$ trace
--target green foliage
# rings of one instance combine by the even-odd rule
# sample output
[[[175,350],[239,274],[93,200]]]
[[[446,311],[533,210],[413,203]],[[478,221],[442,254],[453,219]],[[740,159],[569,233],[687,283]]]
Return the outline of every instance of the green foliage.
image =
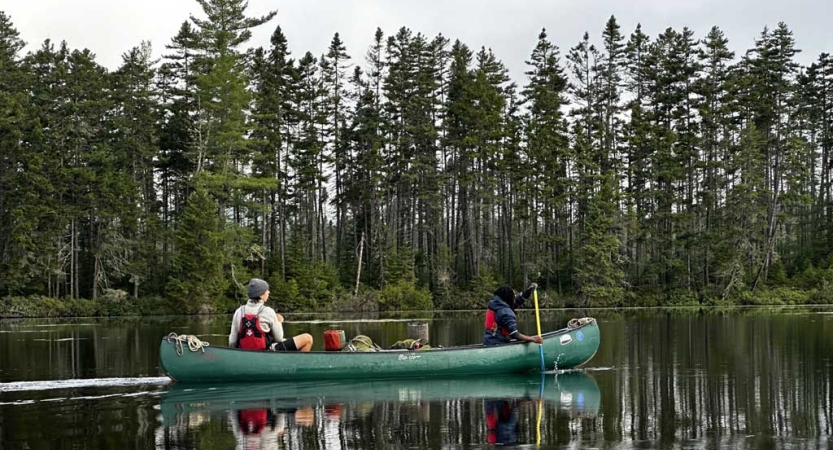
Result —
[[[491,298],[492,294],[500,285],[493,272],[488,267],[484,267],[472,280],[470,289],[468,290],[471,295],[475,297],[486,298]]]
[[[387,252],[384,257],[386,262],[383,277],[387,283],[395,283],[400,281],[404,281],[413,283],[415,281],[414,262],[414,251],[408,248],[401,249],[393,249]]]
[[[675,289],[668,293],[668,296],[666,302],[662,303],[663,305],[674,306],[699,306],[700,302],[694,292],[683,289]]]
[[[244,299],[246,280],[259,275],[274,283],[276,304],[288,311],[399,309],[430,306],[480,309],[497,286],[533,279],[545,287],[556,304],[578,306],[793,304],[828,301],[833,278],[833,184],[833,59],[826,53],[805,68],[797,65],[795,39],[785,23],[763,31],[742,57],[736,59],[723,32],[715,26],[699,39],[692,30],[670,28],[650,39],[638,25],[627,41],[615,17],[609,17],[600,33],[587,33],[564,54],[542,29],[526,62],[526,83],[518,86],[493,50],[401,28],[388,37],[377,28],[363,63],[336,34],[321,59],[300,48],[295,59],[281,27],[275,27],[268,47],[245,50],[255,28],[270,21],[276,13],[249,18],[245,0],[197,0],[198,13],[182,24],[158,62],[148,41],[126,51],[115,71],[100,66],[90,51],[47,41],[23,56],[24,42],[7,14],[0,12],[0,290],[9,296],[2,310],[23,315],[111,315],[162,312],[227,312]]]
[[[833,283],[827,280],[823,280],[822,284],[815,290],[811,292],[811,293],[808,299],[808,303],[817,304],[833,304]]]
[[[735,299],[736,303],[742,305],[800,305],[807,304],[813,297],[810,292],[806,291],[787,288],[779,288],[777,289],[768,289],[758,290],[754,292],[746,291],[739,294]]]
[[[97,300],[99,304],[99,311],[102,316],[119,316],[130,315],[138,313],[133,303],[128,301],[128,296],[127,292],[120,290],[106,289],[103,293]]]
[[[389,284],[384,287],[379,294],[379,307],[380,311],[428,310],[433,310],[432,294],[426,289],[417,287],[413,282],[409,282],[405,280],[400,280],[395,283]]]
[[[222,298],[229,284],[223,270],[224,257],[221,239],[222,235],[216,201],[204,190],[198,189],[191,196],[183,214],[182,223],[176,233],[177,251],[173,266],[173,276],[167,285],[167,294],[178,300],[183,312],[196,312],[204,305],[210,305]]]
[[[338,273],[332,265],[325,263],[319,263],[311,265],[304,265],[293,267],[291,278],[285,281],[279,277],[273,277],[269,279],[273,300],[277,303],[280,310],[289,312],[300,311],[315,311],[325,309],[336,302],[336,298],[342,294],[338,278]]]

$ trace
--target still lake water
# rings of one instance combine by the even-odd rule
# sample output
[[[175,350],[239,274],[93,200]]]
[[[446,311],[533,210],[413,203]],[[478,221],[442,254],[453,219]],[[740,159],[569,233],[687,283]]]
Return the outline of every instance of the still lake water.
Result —
[[[598,320],[602,337],[599,352],[583,370],[527,376],[482,376],[448,380],[438,379],[360,382],[312,382],[200,386],[170,384],[158,368],[158,341],[168,333],[195,334],[215,345],[226,344],[230,317],[44,320],[0,321],[0,449],[181,449],[276,448],[295,449],[486,448],[498,444],[546,448],[762,448],[833,449],[833,307],[711,310],[554,310],[541,312],[543,329],[562,328],[571,317],[593,316]],[[449,346],[482,340],[482,311],[366,317],[289,315],[285,327],[289,335],[308,331],[316,338],[315,349],[322,349],[322,333],[329,328],[345,329],[347,335],[367,334],[384,347],[405,337],[408,321],[428,321],[431,344]],[[533,334],[534,312],[520,311],[521,331]]]

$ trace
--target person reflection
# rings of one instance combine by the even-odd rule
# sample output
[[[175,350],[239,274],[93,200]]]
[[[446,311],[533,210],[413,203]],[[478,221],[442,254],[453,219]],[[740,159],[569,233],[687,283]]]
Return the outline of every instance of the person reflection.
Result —
[[[513,399],[509,400],[485,400],[486,419],[488,434],[487,439],[489,444],[502,445],[513,445],[517,443],[518,439],[518,404],[516,400]]]
[[[268,408],[258,408],[244,409],[231,412],[231,418],[232,430],[239,450],[255,450],[278,449],[283,436],[288,428],[295,426],[308,427],[314,425],[315,412],[311,405],[299,408],[282,408],[275,410]]]
[[[279,449],[279,442],[285,430],[286,419],[282,413],[275,414],[270,408],[255,408],[231,411],[231,420],[232,428],[237,444],[236,448],[241,450],[270,449]]]

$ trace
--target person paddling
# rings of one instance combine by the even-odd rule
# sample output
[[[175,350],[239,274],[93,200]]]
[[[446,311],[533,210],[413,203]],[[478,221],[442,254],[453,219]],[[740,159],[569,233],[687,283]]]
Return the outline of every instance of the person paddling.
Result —
[[[262,350],[271,349],[277,351],[296,351],[309,352],[312,346],[313,338],[308,332],[285,340],[282,324],[284,320],[282,315],[276,313],[271,307],[265,306],[270,294],[268,283],[262,279],[252,278],[248,285],[248,302],[236,310],[232,320],[231,329],[229,336],[229,346],[250,350]]]
[[[507,286],[500,287],[494,292],[494,296],[488,304],[484,325],[485,329],[483,341],[483,345],[497,345],[507,343],[516,340],[542,344],[541,336],[528,336],[521,333],[518,329],[515,309],[523,304],[537,287],[537,283],[533,283],[520,295],[516,296],[513,290]]]

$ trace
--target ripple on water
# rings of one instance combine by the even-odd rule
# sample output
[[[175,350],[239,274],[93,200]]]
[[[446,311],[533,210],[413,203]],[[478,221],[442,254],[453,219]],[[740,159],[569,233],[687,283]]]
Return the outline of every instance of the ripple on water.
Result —
[[[156,385],[167,384],[171,382],[170,378],[166,377],[131,377],[127,378],[102,378],[80,379],[47,380],[37,381],[28,381],[0,383],[0,393],[9,392],[36,391],[93,387],[133,386],[146,385]]]

